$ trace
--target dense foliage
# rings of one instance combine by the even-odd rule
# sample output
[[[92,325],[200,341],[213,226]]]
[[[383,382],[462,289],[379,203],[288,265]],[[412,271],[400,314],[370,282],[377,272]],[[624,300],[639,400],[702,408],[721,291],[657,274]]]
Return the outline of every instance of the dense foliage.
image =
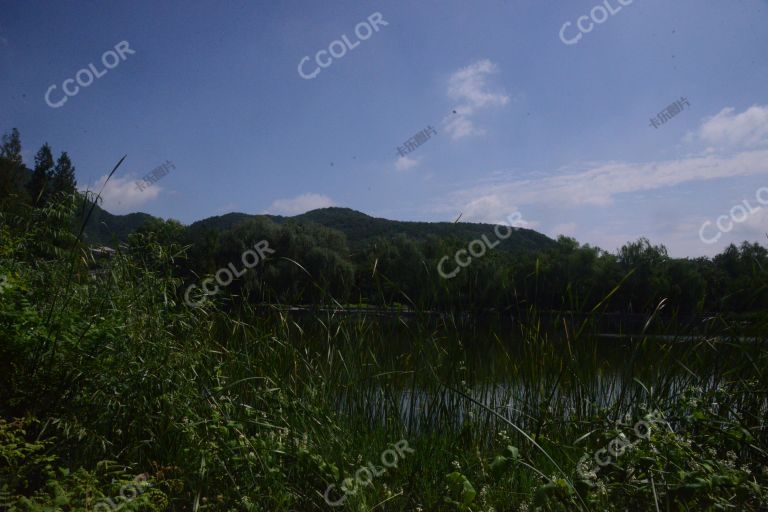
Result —
[[[15,511],[133,510],[138,511],[328,511],[329,488],[340,510],[444,511],[765,510],[768,505],[768,375],[768,317],[763,313],[752,318],[751,335],[741,336],[741,324],[721,315],[701,325],[691,337],[664,314],[687,289],[686,263],[668,259],[662,249],[640,241],[611,256],[562,238],[551,250],[505,260],[506,251],[490,252],[456,277],[456,290],[429,281],[424,259],[435,258],[451,243],[402,235],[370,242],[350,253],[346,235],[334,228],[290,220],[248,219],[220,232],[153,219],[109,256],[90,250],[82,238],[94,198],[52,189],[43,204],[18,191],[0,198],[0,505]],[[323,303],[357,294],[373,303],[438,304],[450,292],[459,294],[455,306],[502,307],[506,298],[523,321],[484,330],[460,314],[380,319],[318,311],[304,319],[237,299],[240,294],[270,303],[298,300]],[[722,303],[740,312],[761,306],[767,280],[762,247],[747,245],[701,263],[721,277],[706,276],[702,286],[719,283]],[[550,320],[538,314],[535,304],[600,305],[601,310],[646,308],[662,291],[669,294],[644,317],[645,326],[670,335],[671,341],[641,332],[626,343],[606,343],[595,336],[596,326],[567,312]],[[199,308],[183,304],[184,285],[231,262],[238,262],[244,249],[265,238],[276,253]],[[413,449],[382,473],[382,454],[397,447],[401,439]],[[629,447],[616,441],[634,435],[632,425],[645,418],[654,426]],[[598,269],[609,283],[579,281],[589,268]],[[376,476],[369,484],[354,479],[370,460]],[[607,447],[614,449],[611,461],[597,469],[595,456]],[[521,261],[534,267],[516,278]],[[489,301],[491,287],[498,287],[499,302]],[[2,168],[20,164],[3,156]],[[446,245],[429,254],[430,243]]]
[[[642,239],[628,243],[614,254],[562,236],[555,241],[528,229],[518,229],[464,269],[457,266],[453,256],[475,239],[499,240],[490,224],[401,222],[378,219],[344,208],[326,208],[290,218],[265,215],[230,214],[197,222],[187,227],[175,221],[163,221],[142,213],[114,216],[96,206],[86,228],[85,240],[116,246],[126,241],[130,232],[159,232],[163,242],[192,247],[186,260],[178,262],[178,274],[189,282],[240,260],[244,249],[265,239],[276,252],[272,263],[255,268],[230,288],[253,302],[266,301],[300,304],[327,302],[385,305],[399,302],[412,308],[465,310],[472,309],[516,310],[521,304],[544,310],[590,311],[615,290],[608,310],[627,313],[648,313],[661,298],[668,298],[673,310],[682,315],[756,312],[768,309],[768,286],[758,278],[768,266],[768,249],[756,243],[745,242],[739,247],[732,245],[713,258],[669,258],[665,247]],[[21,142],[15,130],[4,138],[0,161],[0,202],[18,210],[20,204],[42,206],[51,195],[74,190],[73,166],[64,152],[55,166],[47,143],[36,154],[34,171],[26,170],[21,161]],[[451,280],[441,277],[436,267],[445,255],[444,272],[461,269]]]

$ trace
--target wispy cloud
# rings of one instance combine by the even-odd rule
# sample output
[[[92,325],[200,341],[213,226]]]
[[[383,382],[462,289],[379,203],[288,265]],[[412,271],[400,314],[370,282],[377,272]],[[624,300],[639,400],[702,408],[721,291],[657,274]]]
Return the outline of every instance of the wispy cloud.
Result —
[[[265,212],[269,214],[283,215],[290,216],[299,214],[316,209],[334,206],[335,204],[332,199],[327,196],[313,193],[307,193],[291,198],[278,199],[272,202]]]
[[[706,120],[699,129],[696,135],[702,142],[720,149],[744,148],[768,145],[768,106],[755,105],[737,115],[733,107],[724,108],[716,115]]]
[[[487,85],[488,77],[499,72],[498,66],[487,59],[483,59],[453,73],[448,80],[447,89],[448,97],[459,102],[453,113],[443,120],[444,129],[455,139],[473,135],[482,134],[484,130],[475,126],[472,117],[479,109],[494,107],[502,107],[509,102],[509,98],[504,92],[492,92]]]
[[[118,214],[122,214],[134,211],[138,207],[155,199],[159,196],[163,189],[156,184],[141,190],[135,185],[137,180],[129,175],[125,177],[113,176],[109,181],[101,194],[102,207],[112,213]],[[98,193],[101,189],[107,179],[107,175],[103,175],[94,183],[88,186],[88,190]]]
[[[493,93],[487,90],[487,76],[499,72],[498,66],[486,58],[457,71],[448,80],[448,93],[451,98],[464,101],[469,105],[476,108],[488,106],[502,106],[508,103],[509,97],[501,93]]]
[[[675,159],[642,163],[630,162],[608,162],[591,164],[584,168],[555,175],[536,176],[528,179],[498,180],[471,188],[457,191],[442,200],[434,211],[448,212],[458,209],[464,212],[464,218],[469,221],[493,222],[514,210],[526,211],[526,206],[562,211],[579,207],[611,207],[619,195],[662,189],[681,184],[728,178],[768,174],[768,149],[761,148],[768,143],[768,107],[755,106],[737,115],[734,108],[727,108],[705,121],[689,140],[709,146],[708,151]],[[576,228],[565,223],[557,228]]]
[[[404,171],[416,167],[419,163],[420,159],[416,158],[410,158],[406,156],[402,156],[397,159],[395,163],[395,166],[398,171]]]
[[[487,221],[522,205],[538,204],[549,207],[612,206],[618,194],[646,191],[668,187],[688,182],[768,173],[768,150],[753,150],[726,157],[720,157],[713,155],[647,163],[608,163],[576,173],[526,180],[516,180],[490,185],[486,185],[455,193],[450,210],[460,206],[468,220]]]

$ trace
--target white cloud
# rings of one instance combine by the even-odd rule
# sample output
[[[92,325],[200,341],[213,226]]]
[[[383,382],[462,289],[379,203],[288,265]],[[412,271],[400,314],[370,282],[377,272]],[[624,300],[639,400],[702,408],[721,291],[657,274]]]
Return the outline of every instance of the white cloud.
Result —
[[[404,171],[416,167],[419,163],[420,160],[417,158],[410,158],[406,156],[401,156],[395,161],[395,166],[398,171]]]
[[[449,133],[453,139],[457,139],[472,135],[480,135],[486,132],[485,130],[475,127],[473,122],[465,115],[458,114],[451,117],[446,117],[443,122],[445,131]]]
[[[498,73],[498,66],[487,59],[484,59],[459,70],[450,77],[448,83],[448,95],[454,99],[466,102],[469,106],[477,108],[488,106],[503,106],[509,101],[509,97],[504,94],[498,93],[493,93],[487,90],[486,79],[488,75]]]
[[[324,195],[310,193],[306,193],[293,198],[277,199],[268,207],[265,213],[290,216],[299,214],[316,209],[334,206],[335,204],[330,198]]]
[[[113,176],[106,185],[101,194],[101,206],[111,213],[118,214],[122,214],[135,211],[137,207],[153,200],[158,197],[163,189],[156,184],[147,187],[145,183],[142,183],[143,190],[137,186],[137,181],[130,176],[122,177],[117,177]],[[107,175],[103,175],[93,184],[88,187],[89,190],[98,193],[101,189],[107,179]]]
[[[550,231],[553,235],[555,237],[560,235],[571,236],[575,234],[577,229],[577,224],[573,222],[569,222],[556,225],[552,227]]]
[[[454,113],[446,117],[443,121],[444,129],[455,139],[483,133],[484,131],[475,127],[472,117],[478,109],[493,107],[502,107],[509,102],[509,98],[506,94],[498,92],[492,92],[488,89],[487,82],[488,76],[499,72],[498,66],[487,59],[483,59],[453,73],[448,80],[447,93],[450,98],[461,103],[454,109]]]
[[[463,210],[467,221],[491,222],[518,209],[525,215],[526,209],[543,208],[550,210],[563,210],[581,207],[608,207],[613,205],[618,195],[663,189],[681,184],[728,178],[768,174],[768,149],[757,147],[768,140],[768,107],[754,106],[739,114],[731,108],[724,109],[715,116],[705,120],[696,132],[696,138],[710,145],[720,146],[718,150],[709,149],[702,154],[661,161],[643,163],[621,162],[588,163],[579,170],[566,166],[558,170],[559,174],[530,174],[527,179],[495,179],[468,189],[462,188],[443,200],[435,211]],[[552,229],[571,228],[569,224],[562,224]],[[738,145],[743,148],[739,151],[726,151]],[[572,234],[576,226],[565,234]]]
[[[746,148],[760,146],[768,144],[768,106],[755,105],[737,115],[733,107],[724,108],[716,115],[707,119],[699,129],[697,134],[700,140],[709,145],[725,149],[732,148]]]
[[[681,183],[749,175],[768,174],[768,150],[753,150],[726,157],[711,155],[648,163],[607,163],[579,172],[527,180],[516,180],[477,187],[455,193],[446,208],[452,210],[459,206],[470,220],[487,221],[523,205],[542,205],[548,207],[611,206],[618,194],[646,191],[674,186]]]
[[[643,235],[660,238],[675,256],[702,254],[714,255],[729,243],[748,239],[765,243],[768,223],[768,208],[763,208],[722,236],[718,244],[706,245],[699,238],[699,230],[705,219],[714,222],[718,215],[728,213],[728,209],[718,208],[724,183],[733,183],[735,178],[762,177],[768,176],[768,106],[755,105],[741,112],[729,107],[702,121],[701,125],[687,136],[690,142],[703,143],[698,154],[683,154],[677,158],[645,162],[582,162],[577,165],[568,164],[547,172],[530,172],[520,178],[521,170],[491,173],[481,178],[473,177],[474,187],[458,183],[453,192],[435,202],[431,211],[443,214],[463,211],[463,221],[497,223],[512,212],[520,211],[524,218],[537,215],[541,220],[527,224],[537,229],[543,223],[544,231],[554,236],[564,234],[612,250]],[[656,205],[656,210],[639,209],[630,215],[638,221],[629,223],[627,213],[620,209],[626,206],[646,204],[645,196]],[[717,181],[704,188],[698,186],[667,192],[671,187]],[[624,194],[632,194],[633,201],[618,203]],[[694,190],[705,191],[706,196],[692,197]],[[712,206],[701,209],[701,201]],[[612,225],[610,220],[614,215],[617,219]]]
[[[733,224],[732,232],[728,233],[724,233],[720,245],[724,246],[728,243],[734,243],[738,244],[745,239],[750,239],[761,240],[765,242],[768,231],[768,209],[760,205],[754,197],[746,198],[752,210],[747,209],[740,203],[734,203],[734,207],[740,206],[744,209],[740,212],[738,209],[735,214],[729,210],[721,213],[729,216],[729,221],[724,221],[724,225]],[[717,220],[713,218],[709,220],[714,224]],[[743,217],[743,211],[747,212],[746,217]]]
[[[708,215],[686,215],[681,218],[677,218],[675,224],[669,223],[659,234],[664,237],[670,254],[676,257],[695,255],[702,255],[713,256],[721,252],[730,244],[740,245],[744,240],[757,241],[765,245],[768,222],[768,209],[759,205],[754,196],[750,197],[747,193],[744,198],[748,201],[753,211],[741,222],[734,221],[730,215],[730,206],[744,205],[738,201],[730,205],[714,207]],[[729,217],[722,220],[724,227],[729,228],[729,232],[721,232],[718,228],[716,222],[720,214]],[[713,244],[705,243],[700,239],[702,228],[705,237],[710,239],[717,237]],[[737,218],[741,219],[741,213],[737,212]]]

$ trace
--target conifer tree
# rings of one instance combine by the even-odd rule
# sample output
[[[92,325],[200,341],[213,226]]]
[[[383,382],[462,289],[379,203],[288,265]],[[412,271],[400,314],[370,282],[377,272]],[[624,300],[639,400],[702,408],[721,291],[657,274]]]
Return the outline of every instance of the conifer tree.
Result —
[[[66,152],[62,152],[56,163],[51,180],[52,182],[52,193],[56,194],[60,192],[71,193],[75,192],[76,190],[75,168],[72,164],[71,160]]]
[[[48,184],[52,178],[54,166],[54,162],[51,150],[49,145],[46,142],[39,150],[35,157],[35,165],[32,176],[27,186],[33,204],[41,206],[45,204],[48,194]]]
[[[25,171],[21,153],[21,144],[19,132],[15,127],[10,134],[3,135],[2,142],[0,146],[0,199],[5,199],[11,196],[23,197],[25,195],[24,184],[26,181]]]
[[[19,132],[17,128],[13,128],[10,135],[7,134],[3,135],[2,142],[2,146],[0,146],[0,158],[7,160],[16,165],[19,166],[23,165],[21,153],[21,144]]]

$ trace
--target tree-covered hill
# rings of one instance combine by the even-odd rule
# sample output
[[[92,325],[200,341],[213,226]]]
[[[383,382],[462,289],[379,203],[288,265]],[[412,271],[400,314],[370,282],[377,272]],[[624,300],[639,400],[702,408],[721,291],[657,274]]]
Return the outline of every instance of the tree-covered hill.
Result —
[[[351,247],[355,249],[378,237],[391,237],[402,233],[418,241],[424,241],[431,237],[446,238],[455,238],[465,242],[469,242],[483,235],[487,235],[493,231],[493,225],[480,223],[428,222],[415,222],[395,221],[372,217],[348,208],[333,207],[314,210],[292,218],[296,222],[313,222],[342,232],[346,235]],[[527,229],[517,229],[505,240],[501,241],[499,248],[509,250],[526,250],[535,251],[549,249],[555,245],[554,241],[548,237],[535,231]]]
[[[331,207],[314,210],[294,217],[270,215],[253,215],[241,213],[232,213],[207,218],[193,223],[186,228],[191,234],[211,230],[223,233],[252,220],[267,219],[277,224],[319,225],[339,231],[346,236],[351,251],[359,251],[380,237],[389,238],[402,235],[421,243],[432,237],[456,240],[467,243],[483,235],[492,236],[494,226],[490,224],[476,223],[430,222],[405,222],[373,217],[349,208]],[[125,242],[130,234],[148,223],[152,216],[142,213],[134,213],[126,215],[114,215],[101,208],[97,208],[86,230],[87,238],[93,244],[111,245],[114,241]],[[553,248],[556,244],[551,238],[530,229],[515,229],[507,240],[502,240],[497,248],[510,251],[539,251]]]
[[[300,224],[316,224],[342,232],[346,237],[351,249],[357,250],[379,237],[392,237],[402,234],[417,241],[424,241],[431,237],[452,238],[468,242],[493,231],[493,225],[480,223],[424,222],[395,221],[382,218],[375,218],[350,208],[331,207],[318,209],[292,217],[261,215],[279,224],[290,222]],[[542,250],[554,247],[554,241],[548,237],[532,230],[520,229],[513,232],[511,236],[500,244],[500,248],[511,250]],[[236,213],[232,213],[219,217],[209,218],[194,224],[216,229],[230,229],[236,225],[259,216]]]
[[[125,215],[114,215],[96,205],[87,226],[85,233],[85,241],[92,245],[106,245],[111,246],[121,242],[127,241],[129,235],[137,230],[141,227],[147,225],[154,217],[145,213],[132,213]]]

